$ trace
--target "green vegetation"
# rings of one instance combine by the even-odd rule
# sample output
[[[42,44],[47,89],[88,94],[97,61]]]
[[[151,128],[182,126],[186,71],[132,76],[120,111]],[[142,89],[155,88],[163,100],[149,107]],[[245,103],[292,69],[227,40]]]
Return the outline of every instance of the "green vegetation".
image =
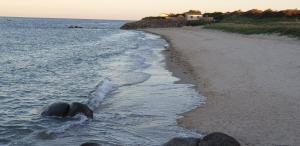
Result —
[[[217,23],[203,26],[209,29],[216,29],[231,32],[246,34],[252,34],[273,33],[277,33],[282,35],[286,35],[300,38],[300,10],[292,10],[274,11],[270,10],[262,11],[254,9],[246,12],[236,11],[228,13],[223,13],[217,12],[213,13],[209,13],[203,14],[207,16],[214,17]]]
[[[152,17],[147,17],[141,19],[143,20],[158,20],[167,19],[164,17],[156,17],[150,16]]]
[[[205,28],[222,30],[224,31],[240,33],[245,34],[253,34],[272,33],[277,33],[282,35],[286,35],[300,38],[300,20],[296,21],[271,21],[267,20],[263,21],[262,20],[258,21],[246,21],[232,20],[232,22],[228,20],[226,20],[226,21],[209,25],[206,25]]]

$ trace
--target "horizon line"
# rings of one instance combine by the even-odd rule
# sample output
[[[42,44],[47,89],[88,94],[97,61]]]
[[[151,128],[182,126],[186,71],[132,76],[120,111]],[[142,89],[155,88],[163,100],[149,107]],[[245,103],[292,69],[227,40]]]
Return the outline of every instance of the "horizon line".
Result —
[[[105,18],[84,18],[68,17],[51,17],[35,16],[4,16],[0,15],[0,18],[27,18],[31,19],[29,18],[34,19],[63,19],[78,20],[97,20],[112,21],[136,21],[138,20],[124,19],[111,19],[107,18],[109,19]]]

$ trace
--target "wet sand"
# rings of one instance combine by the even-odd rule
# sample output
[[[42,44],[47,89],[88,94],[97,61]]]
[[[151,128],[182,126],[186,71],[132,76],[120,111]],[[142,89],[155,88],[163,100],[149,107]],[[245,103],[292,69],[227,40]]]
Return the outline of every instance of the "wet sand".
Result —
[[[285,145],[296,146],[300,145],[300,45],[300,41],[295,39],[273,35],[246,35],[227,33],[219,31],[202,29],[201,27],[185,27],[182,28],[145,29],[145,31],[161,35],[169,41],[172,46],[166,51],[167,61],[167,66],[177,77],[181,78],[181,82],[186,82],[195,84],[201,94],[207,97],[207,103],[192,111],[185,114],[183,118],[177,121],[184,127],[195,130],[205,134],[217,131],[226,133],[236,138],[244,145],[258,145],[262,146],[275,145]]]

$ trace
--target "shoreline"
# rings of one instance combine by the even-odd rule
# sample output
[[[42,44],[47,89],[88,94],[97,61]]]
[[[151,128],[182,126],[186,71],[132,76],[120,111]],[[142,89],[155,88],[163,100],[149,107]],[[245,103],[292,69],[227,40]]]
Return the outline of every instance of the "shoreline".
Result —
[[[183,114],[184,117],[177,121],[180,126],[196,131],[202,134],[207,134],[213,132],[224,132],[236,138],[243,145],[287,145],[291,146],[300,144],[298,138],[300,133],[298,124],[300,120],[298,111],[300,102],[297,97],[299,93],[296,88],[300,86],[297,81],[300,81],[299,76],[295,76],[299,71],[294,69],[300,68],[298,56],[294,53],[300,53],[300,44],[295,40],[289,38],[272,35],[244,35],[224,32],[213,30],[206,30],[199,27],[185,27],[181,28],[168,28],[142,29],[142,31],[159,35],[168,42],[170,46],[165,52],[167,69],[171,71],[175,77],[180,79],[179,83],[190,83],[195,85],[199,93],[207,98],[207,103],[189,112]],[[288,52],[285,52],[280,50],[283,45]],[[282,80],[286,80],[284,85],[279,84]],[[243,57],[250,60],[245,61]],[[281,99],[286,96],[286,100]],[[266,55],[266,59],[262,54]],[[284,72],[281,74],[276,72]],[[291,74],[287,76],[283,74]],[[291,88],[284,88],[288,86]]]
[[[146,29],[139,29],[139,31],[141,31],[152,34],[160,36],[163,39],[168,43],[168,47],[161,53],[165,56],[165,64],[166,69],[170,71],[172,74],[172,76],[177,77],[179,80],[174,84],[191,84],[195,86],[193,87],[201,96],[205,97],[205,96],[201,94],[201,84],[199,84],[199,82],[191,64],[187,61],[179,51],[177,51],[169,37],[163,34],[158,33],[150,31]],[[183,117],[177,119],[177,124],[184,128],[191,129],[193,128],[188,128],[181,119],[184,119],[186,114],[191,113],[196,110],[200,108],[204,104],[200,104],[199,106],[194,109],[190,111],[184,113],[178,114]],[[202,135],[203,134],[210,134],[208,133],[204,133],[199,130],[195,129],[193,129],[196,132]]]
[[[183,58],[182,55],[182,54],[175,49],[170,39],[166,36],[165,35],[149,31],[146,29],[139,29],[139,31],[141,31],[159,36],[167,42],[169,46],[167,47],[166,48],[162,53],[165,57],[166,69],[170,71],[171,72],[173,76],[177,77],[180,80],[174,83],[183,84],[193,84],[197,90],[199,92],[195,74],[193,73],[193,69],[190,63]]]
[[[168,47],[161,53],[165,56],[165,64],[166,69],[170,71],[172,74],[172,76],[177,77],[179,80],[174,83],[177,84],[191,84],[195,86],[193,87],[201,96],[205,97],[205,96],[201,94],[201,88],[203,88],[199,82],[197,78],[197,76],[194,72],[192,65],[187,61],[186,60],[180,52],[176,50],[170,38],[166,35],[150,31],[146,29],[139,29],[139,31],[141,31],[152,34],[160,36],[163,39],[168,43]],[[199,105],[194,109],[190,111],[179,114],[179,115],[183,117],[177,119],[177,124],[184,128],[191,129],[193,128],[188,128],[181,119],[184,119],[186,114],[191,113],[196,110],[200,108],[201,108],[202,105],[205,105],[205,103]],[[210,134],[208,133],[204,133],[196,129],[192,129],[198,133],[202,135],[203,134]]]

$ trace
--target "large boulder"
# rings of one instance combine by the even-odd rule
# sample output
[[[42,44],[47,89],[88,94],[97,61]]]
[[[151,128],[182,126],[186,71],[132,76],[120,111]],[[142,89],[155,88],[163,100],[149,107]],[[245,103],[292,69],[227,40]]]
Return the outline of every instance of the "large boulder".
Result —
[[[70,106],[68,103],[60,102],[56,102],[58,103],[54,103],[47,107],[46,110],[45,109],[42,113],[42,116],[51,116],[62,117],[66,117],[68,113]]]
[[[86,105],[81,103],[75,102],[70,105],[68,103],[60,102],[56,102],[58,103],[54,103],[49,106],[43,111],[41,115],[44,116],[48,116],[63,117],[73,117],[78,114],[80,113],[85,115],[85,116],[89,118],[93,118],[93,111]]]
[[[195,138],[189,137],[185,138],[181,137],[177,137],[172,139],[171,140],[164,144],[162,145],[165,146],[198,146],[199,141],[200,143],[200,138]]]
[[[200,141],[198,146],[240,146],[240,143],[232,137],[227,135],[223,133],[215,132],[216,133],[212,133],[206,136]]]
[[[75,102],[73,102],[70,106],[69,110],[67,115],[71,117],[72,117],[80,113],[83,114],[89,118],[93,118],[93,111],[86,105],[81,103]]]

